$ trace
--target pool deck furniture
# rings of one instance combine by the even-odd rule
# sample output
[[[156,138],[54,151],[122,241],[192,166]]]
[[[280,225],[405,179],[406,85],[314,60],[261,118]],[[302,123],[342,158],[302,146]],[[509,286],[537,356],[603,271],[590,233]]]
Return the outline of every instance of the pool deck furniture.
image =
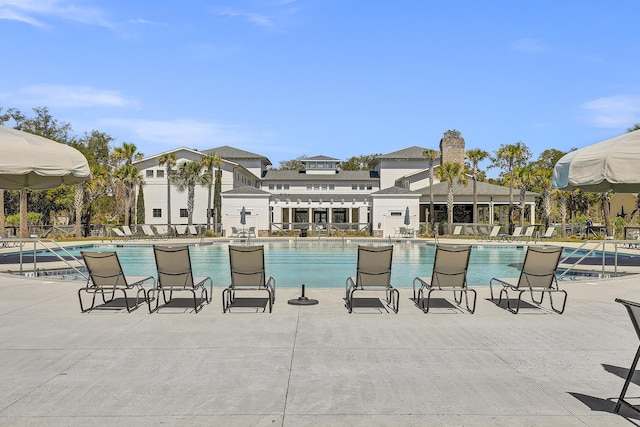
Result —
[[[521,238],[522,236],[522,231],[523,227],[519,226],[515,226],[513,231],[512,234],[505,233],[501,234],[499,234],[500,240],[507,241],[513,241]]]
[[[448,292],[453,292],[455,302],[459,307],[462,302],[463,293],[464,294],[467,310],[473,314],[475,310],[477,295],[476,290],[468,288],[466,275],[471,251],[471,245],[448,245],[440,244],[436,248],[433,271],[431,277],[416,277],[413,281],[413,287],[414,301],[418,307],[422,309],[425,313],[429,312],[432,293],[441,291]],[[470,307],[468,294],[470,291],[473,295],[473,301]],[[458,300],[457,296],[458,292],[460,296]],[[426,298],[424,292],[427,291]]]
[[[142,284],[149,283],[155,286],[155,279],[151,276],[144,277],[127,280],[123,272],[117,253],[113,251],[101,252],[82,251],[81,254],[89,274],[86,285],[78,290],[78,297],[80,304],[81,312],[88,312],[98,307],[108,309],[114,308],[118,309],[122,307],[117,304],[116,295],[122,294],[124,298],[124,306],[128,312],[137,309],[141,302],[148,302],[148,295]],[[84,308],[82,296],[83,293],[92,295],[91,307]],[[132,306],[130,298],[127,291],[136,291],[135,302]],[[96,306],[96,295],[101,295],[102,303]]]
[[[615,413],[614,408],[639,343],[626,310],[614,298],[635,299],[638,295],[638,276],[609,279],[569,280],[560,284],[573,297],[561,318],[545,308],[525,316],[515,316],[491,303],[488,286],[471,285],[479,292],[475,314],[453,308],[428,315],[415,308],[404,310],[397,315],[356,310],[349,316],[344,307],[344,287],[317,289],[307,286],[306,295],[320,302],[314,306],[275,305],[273,313],[258,316],[240,311],[225,315],[217,303],[193,316],[164,311],[151,315],[146,310],[80,313],[76,295],[78,282],[2,274],[0,285],[2,324],[0,331],[0,426],[256,425],[293,426],[424,426],[428,425],[519,426],[631,426],[639,415],[624,405]],[[278,289],[278,299],[286,301],[301,296],[299,286]],[[636,376],[628,388],[629,401],[640,394]],[[399,289],[402,302],[413,297],[409,282]]]
[[[345,283],[345,305],[350,313],[352,314],[355,302],[354,297],[355,292],[360,291],[384,291],[387,306],[397,313],[399,308],[399,291],[390,284],[392,263],[393,246],[370,246],[358,245],[356,276],[348,277]]]
[[[174,293],[180,294],[185,292],[189,293],[192,297],[193,308],[195,313],[199,312],[205,304],[209,304],[212,300],[213,284],[213,280],[209,277],[194,277],[193,275],[189,252],[189,246],[166,246],[154,245],[153,249],[156,262],[157,276],[158,274],[157,286],[148,293],[155,296],[156,305],[154,309],[149,306],[149,312],[157,312],[160,308],[178,305],[173,296]],[[161,294],[164,302],[163,306],[159,305],[160,296]]]
[[[507,309],[517,315],[521,304],[522,294],[526,292],[530,293],[532,302],[538,307],[543,303],[544,294],[548,292],[552,310],[560,314],[564,312],[567,299],[567,291],[559,289],[556,272],[563,248],[558,246],[542,247],[528,246],[519,279],[505,278],[491,278],[490,285],[491,300],[495,300],[493,290],[494,285],[501,287],[497,304],[501,304],[504,294],[507,304]],[[553,293],[559,293],[564,295],[561,309],[556,309],[553,302]],[[518,294],[515,309],[511,307],[511,301],[509,297],[509,290]],[[535,294],[540,294],[540,299],[536,301]]]
[[[223,312],[226,312],[235,307],[250,307],[254,304],[259,303],[263,308],[263,312],[268,308],[271,313],[275,302],[275,296],[276,280],[272,277],[266,275],[264,257],[264,245],[245,246],[229,245],[229,256],[230,264],[231,282],[229,286],[223,290],[222,294]],[[243,291],[252,291],[267,292],[267,297],[265,303],[254,298],[238,298],[235,293]],[[290,266],[296,268],[299,266]]]
[[[620,413],[621,405],[625,405],[628,408],[640,414],[640,407],[631,403],[625,399],[628,388],[633,377],[636,372],[636,367],[640,357],[640,346],[637,351],[630,368],[629,368],[627,376],[621,392],[613,412]],[[617,298],[615,301],[624,305],[628,313],[637,336],[640,340],[640,303]]]

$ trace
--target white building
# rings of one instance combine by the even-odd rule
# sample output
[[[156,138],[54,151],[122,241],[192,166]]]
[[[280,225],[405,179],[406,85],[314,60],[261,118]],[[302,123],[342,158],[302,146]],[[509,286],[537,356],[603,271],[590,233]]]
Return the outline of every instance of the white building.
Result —
[[[294,230],[298,233],[328,234],[336,230],[350,230],[355,233],[385,236],[395,235],[401,226],[417,230],[428,221],[430,199],[428,162],[423,155],[425,148],[414,146],[377,156],[370,171],[345,171],[340,168],[340,159],[324,156],[316,156],[303,159],[303,170],[276,170],[267,168],[272,164],[266,157],[231,147],[223,146],[204,151],[181,148],[142,159],[133,163],[140,169],[144,180],[145,220],[147,224],[167,224],[167,184],[166,167],[159,164],[158,159],[168,153],[175,154],[178,163],[189,161],[200,161],[205,154],[216,155],[222,159],[221,223],[228,236],[235,230],[252,228],[258,236],[287,234]],[[505,219],[509,188],[478,182],[479,222],[491,223]],[[465,186],[455,183],[455,222],[472,223],[472,182]],[[171,225],[187,224],[187,193],[171,185]],[[454,142],[449,145],[451,134],[445,134],[440,147],[441,157],[453,161],[464,162],[464,141],[454,131]],[[448,185],[435,179],[433,188],[436,222],[446,222]],[[208,186],[196,186],[193,224],[207,224],[207,208]],[[529,208],[528,218],[534,218],[535,193],[526,192],[526,204]],[[241,224],[241,210],[245,209],[245,224]],[[434,169],[440,165],[439,159],[434,162]]]

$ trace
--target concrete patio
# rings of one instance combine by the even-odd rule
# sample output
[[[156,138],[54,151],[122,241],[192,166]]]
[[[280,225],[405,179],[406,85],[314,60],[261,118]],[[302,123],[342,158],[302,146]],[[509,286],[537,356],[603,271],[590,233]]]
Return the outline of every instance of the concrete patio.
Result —
[[[444,300],[425,315],[411,302],[411,288],[401,288],[400,310],[397,315],[363,307],[350,316],[343,305],[344,289],[307,289],[307,296],[320,300],[318,305],[301,307],[286,304],[299,295],[299,289],[279,288],[273,313],[256,313],[246,309],[223,315],[220,296],[223,284],[216,283],[213,302],[197,314],[173,308],[149,315],[145,306],[129,314],[122,310],[96,310],[87,314],[80,313],[76,292],[81,284],[3,275],[0,284],[0,425],[23,426],[114,425],[322,425],[414,425],[535,425],[590,426],[638,424],[640,417],[623,408],[624,417],[612,411],[639,343],[624,307],[613,300],[617,297],[640,301],[640,285],[637,275],[618,279],[561,282],[570,295],[564,315],[529,307],[514,315],[489,300],[489,287],[479,287],[477,312],[473,315],[450,307]],[[634,382],[627,396],[640,396],[640,388]]]

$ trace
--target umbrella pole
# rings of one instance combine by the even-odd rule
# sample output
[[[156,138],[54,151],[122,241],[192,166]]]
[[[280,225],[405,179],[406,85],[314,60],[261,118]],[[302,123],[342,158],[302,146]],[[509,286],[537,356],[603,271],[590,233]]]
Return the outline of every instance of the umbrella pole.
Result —
[[[26,238],[28,233],[27,228],[27,190],[23,188],[20,192],[20,238]]]

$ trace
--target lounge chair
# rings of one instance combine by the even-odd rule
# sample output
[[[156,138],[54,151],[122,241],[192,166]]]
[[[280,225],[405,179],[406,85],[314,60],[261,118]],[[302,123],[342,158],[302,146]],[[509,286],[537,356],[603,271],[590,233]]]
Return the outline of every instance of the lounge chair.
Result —
[[[534,240],[534,242],[536,241],[534,233],[536,227],[534,226],[530,226],[528,227],[527,227],[522,238],[524,241],[525,239],[527,243],[530,240]]]
[[[516,226],[513,231],[514,232],[510,235],[505,233],[500,235],[502,241],[503,240],[512,241],[518,239],[522,237],[522,227],[518,226]]]
[[[120,229],[116,228],[112,228],[111,230],[116,236],[117,237],[121,238],[124,240],[130,239],[130,237],[126,236]]]
[[[176,234],[176,235],[184,237],[187,233],[187,225],[176,225],[174,226]]]
[[[242,302],[240,298],[236,298],[236,292],[243,291],[265,291],[268,296],[268,300],[269,312],[271,312],[275,299],[275,292],[276,282],[274,278],[265,274],[264,251],[264,245],[254,246],[237,246],[229,245],[229,253],[231,277],[231,284],[223,290],[222,296],[223,304],[223,312],[227,312],[235,304],[240,306]]]
[[[499,226],[493,226],[493,227],[490,233],[487,235],[486,240],[492,240],[500,238],[500,234],[501,226],[497,225]]]
[[[561,247],[537,247],[529,246],[527,250],[519,279],[497,278],[490,279],[490,287],[491,299],[494,300],[493,285],[502,286],[499,296],[498,304],[501,304],[503,293],[507,301],[507,309],[516,315],[519,310],[522,294],[528,291],[530,292],[533,303],[540,307],[543,301],[544,293],[549,293],[551,308],[557,313],[562,314],[565,308],[567,297],[567,292],[559,289],[557,279],[555,274],[563,248]],[[553,293],[563,293],[564,295],[562,306],[559,310],[554,307],[552,296]],[[509,291],[513,291],[518,293],[517,304],[514,310],[511,306],[509,296]],[[540,293],[540,301],[535,300],[534,293]]]
[[[198,236],[199,234],[198,229],[193,225],[191,225],[187,227],[188,233],[189,234],[194,236]]]
[[[173,293],[188,292],[193,296],[193,307],[196,314],[205,304],[209,304],[212,300],[213,280],[209,277],[194,277],[191,264],[188,246],[167,246],[153,245],[158,277],[157,285],[152,292],[162,294],[165,306],[173,300]],[[152,311],[158,311],[159,307],[159,294],[156,298],[156,308]]]
[[[453,292],[454,298],[458,306],[461,304],[463,293],[465,297],[467,311],[473,314],[475,310],[477,294],[475,290],[467,288],[467,271],[471,250],[471,245],[437,245],[433,270],[431,277],[416,277],[413,281],[413,293],[415,303],[427,314],[429,310],[430,300],[432,292],[440,291]],[[468,292],[473,292],[473,303],[471,308],[469,304]],[[457,292],[460,292],[460,299],[457,298]],[[423,293],[428,290],[426,298]],[[416,293],[416,285],[420,286]]]
[[[256,236],[256,235],[255,231],[256,227],[249,227],[247,234],[248,237],[252,237],[255,238]]]
[[[136,236],[136,234],[132,232],[132,231],[129,226],[123,224],[122,229],[125,235],[126,236],[131,239],[135,238]]]
[[[545,233],[541,236],[539,237],[542,239],[549,239],[553,238],[555,231],[555,226],[549,226],[545,231]]]
[[[397,314],[399,306],[399,291],[390,284],[391,274],[393,246],[364,246],[358,245],[357,269],[356,276],[347,278],[345,283],[346,293],[346,306],[350,314],[353,310],[354,294],[357,291],[369,291],[380,290],[385,291],[386,301],[387,305]]]
[[[88,312],[95,308],[96,298],[97,294],[101,295],[103,304],[103,308],[121,308],[115,304],[116,294],[119,290],[123,293],[125,306],[128,312],[130,312],[139,307],[141,294],[144,302],[149,302],[147,293],[142,284],[149,281],[155,287],[155,279],[151,276],[133,279],[130,284],[122,270],[117,253],[113,251],[105,252],[96,252],[80,251],[88,271],[89,275],[86,286],[78,290],[81,312]],[[85,309],[82,300],[82,292],[93,295],[91,307]],[[135,290],[136,294],[135,305],[130,305],[128,291]]]
[[[231,227],[231,236],[229,237],[239,237],[239,233],[237,227]]]
[[[156,228],[158,235],[159,238],[163,238],[165,239],[169,237],[169,230],[168,226],[164,225],[157,225]]]
[[[142,225],[143,234],[147,237],[151,239],[156,239],[159,237],[158,236],[153,230],[150,225]]]
[[[625,400],[625,396],[629,385],[636,371],[636,367],[640,357],[640,347],[639,347],[629,370],[623,387],[614,410],[615,413],[619,413],[620,409],[623,404],[628,408],[636,412],[640,413],[640,408]],[[624,305],[627,310],[636,333],[640,340],[640,304],[638,303],[616,298],[615,301]]]
[[[458,225],[456,226],[455,226],[453,231],[452,236],[461,236],[462,228],[462,226]]]

